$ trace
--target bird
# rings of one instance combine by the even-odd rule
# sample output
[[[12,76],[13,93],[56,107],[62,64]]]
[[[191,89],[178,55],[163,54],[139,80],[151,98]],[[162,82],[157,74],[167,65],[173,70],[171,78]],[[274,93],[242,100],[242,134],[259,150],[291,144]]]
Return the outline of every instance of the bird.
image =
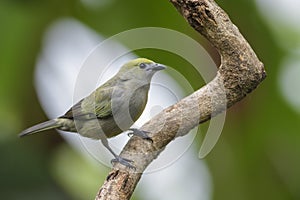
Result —
[[[38,124],[26,129],[19,134],[20,137],[31,135],[40,132],[52,129],[78,133],[79,135],[96,140],[101,140],[102,143],[106,148],[114,157],[111,161],[112,163],[117,162],[131,168],[135,168],[132,160],[123,158],[115,153],[110,147],[107,139],[113,137],[126,131],[130,131],[130,134],[152,141],[152,140],[148,135],[149,132],[134,128],[130,128],[142,113],[146,105],[148,98],[148,94],[152,78],[155,73],[166,68],[166,66],[155,62],[146,58],[136,58],[124,64],[117,73],[117,74],[110,79],[90,94],[76,103],[63,115],[55,119],[52,119]]]

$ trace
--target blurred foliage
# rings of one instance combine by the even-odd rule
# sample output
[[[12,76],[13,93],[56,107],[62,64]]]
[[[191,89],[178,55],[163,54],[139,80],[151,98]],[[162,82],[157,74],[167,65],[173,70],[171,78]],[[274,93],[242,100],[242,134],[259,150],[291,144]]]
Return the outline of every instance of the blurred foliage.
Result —
[[[107,37],[122,31],[133,28],[147,26],[164,27],[180,31],[200,41],[218,64],[219,59],[217,54],[203,38],[193,31],[168,1],[155,0],[149,1],[127,0],[104,1],[96,6],[88,6],[81,1],[71,0],[66,1],[8,0],[0,0],[0,89],[1,93],[0,104],[0,153],[1,157],[0,178],[0,199],[86,199],[87,196],[92,198],[97,190],[96,184],[100,185],[104,178],[104,172],[97,177],[92,177],[83,170],[98,172],[96,168],[84,164],[80,155],[74,154],[55,131],[51,134],[46,134],[22,140],[15,136],[24,128],[46,119],[35,94],[33,83],[33,72],[37,56],[40,50],[42,38],[46,27],[56,19],[63,17],[74,17]],[[234,1],[219,1],[220,6],[227,11],[233,21],[247,39],[266,66],[268,77],[254,92],[227,112],[227,118],[223,133],[215,148],[206,160],[213,176],[213,199],[244,199],[270,199],[274,200],[287,199],[300,199],[300,192],[298,188],[300,184],[300,134],[299,113],[289,107],[278,92],[277,79],[281,60],[290,53],[280,47],[280,39],[289,38],[289,43],[300,36],[290,31],[278,38],[274,34],[258,12],[253,1],[246,0]],[[168,60],[168,54],[157,51],[151,56],[158,60],[165,60],[171,65],[177,66],[186,77],[190,79],[196,89],[202,85],[194,74],[179,67],[178,60]],[[92,183],[84,188],[76,188],[77,182]],[[70,178],[69,182],[60,179],[60,175],[67,173]]]
[[[78,156],[78,152],[76,152],[70,148],[65,145],[60,145],[60,147],[56,149],[51,167],[52,174],[61,186],[63,188],[72,196],[72,199],[92,199],[95,197],[96,191],[98,191],[100,185],[106,177],[104,176],[108,173],[108,169],[104,170],[104,167],[99,166],[99,163],[92,162],[93,164],[87,160],[85,156]],[[81,186],[79,191],[78,186]]]

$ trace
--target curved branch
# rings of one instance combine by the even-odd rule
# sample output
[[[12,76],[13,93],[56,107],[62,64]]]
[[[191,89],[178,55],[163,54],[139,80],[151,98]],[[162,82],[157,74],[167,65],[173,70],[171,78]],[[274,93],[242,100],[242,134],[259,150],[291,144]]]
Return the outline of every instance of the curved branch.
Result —
[[[209,40],[214,47],[218,50],[221,56],[221,65],[215,78],[209,83],[186,98],[164,110],[145,124],[141,129],[151,131],[152,143],[136,137],[131,138],[122,151],[121,156],[135,161],[136,170],[129,169],[119,164],[114,165],[106,180],[96,196],[96,200],[105,199],[129,199],[131,196],[144,170],[164,149],[168,143],[172,141],[175,137],[185,135],[193,128],[235,104],[256,88],[259,84],[266,76],[263,64],[259,60],[250,46],[241,34],[238,29],[231,21],[226,13],[212,0],[170,0],[171,2],[183,16],[193,28]],[[225,94],[227,98],[223,98]]]

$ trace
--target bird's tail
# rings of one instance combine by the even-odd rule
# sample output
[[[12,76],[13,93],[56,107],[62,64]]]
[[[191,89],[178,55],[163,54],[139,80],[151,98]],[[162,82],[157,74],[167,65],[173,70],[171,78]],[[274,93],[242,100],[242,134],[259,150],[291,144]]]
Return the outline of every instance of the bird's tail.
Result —
[[[19,134],[19,137],[21,137],[29,135],[43,131],[47,130],[52,129],[58,128],[62,126],[63,125],[59,124],[57,120],[51,120],[44,122],[31,127],[23,131]]]

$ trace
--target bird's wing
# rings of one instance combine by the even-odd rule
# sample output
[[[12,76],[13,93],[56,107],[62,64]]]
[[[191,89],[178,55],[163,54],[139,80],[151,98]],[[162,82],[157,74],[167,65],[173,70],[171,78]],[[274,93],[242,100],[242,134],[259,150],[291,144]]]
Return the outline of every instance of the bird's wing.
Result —
[[[84,99],[81,99],[81,100],[71,107],[65,114],[60,117],[61,118],[74,119],[72,118],[77,117],[83,114],[81,111],[81,105]]]
[[[113,89],[111,88],[108,88],[104,89],[98,90],[87,97],[81,100],[73,106],[62,116],[59,118],[64,118],[73,119],[75,118],[81,120],[87,120],[97,118],[106,118],[112,116],[111,101],[111,96]]]
[[[99,118],[106,118],[112,116],[112,106],[111,108],[112,97],[111,99],[113,89],[112,88],[108,88],[96,94],[98,97],[96,95],[95,100],[96,100],[95,102],[94,111],[98,119]]]

